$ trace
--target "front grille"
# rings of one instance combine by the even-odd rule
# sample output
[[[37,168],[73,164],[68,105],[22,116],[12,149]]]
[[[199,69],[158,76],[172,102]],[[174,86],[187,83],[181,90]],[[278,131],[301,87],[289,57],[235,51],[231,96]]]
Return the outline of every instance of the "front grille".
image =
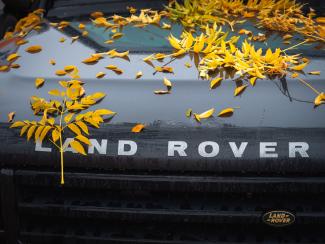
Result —
[[[156,175],[140,174],[129,174],[118,172],[112,172],[104,174],[92,173],[66,173],[64,186],[59,186],[59,174],[52,172],[44,172],[17,170],[13,175],[17,198],[17,210],[19,218],[19,239],[23,244],[48,243],[165,243],[173,244],[194,243],[270,243],[286,242],[291,243],[325,243],[325,179],[321,177],[252,177],[229,176],[225,177],[213,176],[174,175],[161,173]],[[296,220],[294,224],[282,228],[268,226],[262,222],[262,214],[272,210],[286,210],[295,214]]]

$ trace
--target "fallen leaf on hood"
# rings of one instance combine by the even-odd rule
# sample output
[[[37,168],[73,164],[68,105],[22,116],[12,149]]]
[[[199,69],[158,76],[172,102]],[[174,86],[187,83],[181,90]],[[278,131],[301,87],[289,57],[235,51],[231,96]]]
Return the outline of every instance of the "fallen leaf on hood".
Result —
[[[64,67],[64,71],[68,73],[69,73],[75,70],[76,68],[76,66],[72,65],[68,65]]]
[[[189,118],[190,118],[192,114],[192,110],[190,107],[186,112],[186,117]]]
[[[73,43],[79,39],[79,36],[75,36],[70,39],[72,39],[71,43]]]
[[[247,87],[247,85],[244,85],[237,87],[234,92],[234,96],[237,96],[241,94]]]
[[[325,17],[317,17],[316,20],[316,22],[321,24],[325,24]]]
[[[287,40],[292,38],[293,36],[289,34],[287,34],[283,36],[283,40]]]
[[[140,133],[145,127],[145,125],[143,124],[138,124],[134,126],[131,131],[134,133]]]
[[[171,91],[172,87],[172,85],[171,81],[166,78],[164,78],[163,81],[164,85],[166,86],[168,91]]]
[[[54,59],[50,59],[49,62],[49,64],[54,65],[52,66],[56,65],[56,61]]]
[[[100,72],[96,74],[96,78],[100,79],[101,78],[102,78],[107,74],[103,72]]]
[[[173,68],[171,67],[166,66],[160,67],[162,66],[156,66],[155,69],[157,72],[169,73],[173,73]]]
[[[311,71],[309,72],[308,73],[308,74],[313,75],[320,75],[321,72],[319,71]]]
[[[83,31],[82,34],[83,37],[87,37],[89,33],[88,31]]]
[[[318,106],[325,103],[325,93],[321,93],[315,98],[314,102],[315,106]]]
[[[229,117],[233,115],[234,111],[234,109],[232,108],[227,108],[223,110],[218,114],[218,117]]]
[[[249,78],[251,79],[249,80],[251,85],[254,86],[255,86],[257,78],[258,77],[251,77],[253,78]]]
[[[16,42],[17,47],[18,46],[20,46],[28,43],[30,41],[23,39],[19,40]]]
[[[8,55],[7,60],[9,62],[14,62],[21,56],[19,54],[15,53]]]
[[[129,52],[129,51],[118,53],[120,52],[118,52],[114,49],[109,51],[108,50],[107,55],[108,55],[112,58],[118,57],[121,58],[128,58]]]
[[[59,39],[59,42],[63,43],[67,40],[63,37]]]
[[[12,122],[15,116],[15,112],[11,112],[7,115],[8,117],[8,122]]]
[[[0,66],[0,72],[4,72],[8,71],[10,67],[6,65],[2,66]]]
[[[68,73],[64,70],[57,70],[55,74],[58,76],[63,76],[67,74]]]
[[[212,109],[206,111],[200,114],[198,114],[198,117],[201,119],[206,119],[211,117],[214,113],[215,109],[212,108]]]
[[[210,85],[210,89],[214,89],[221,84],[222,78],[218,77],[220,78],[218,78],[211,80]]]
[[[17,69],[21,67],[19,64],[12,64],[10,67],[10,68]]]
[[[119,69],[117,66],[113,65],[109,65],[104,68],[114,71],[116,74],[120,74],[119,75],[123,73],[123,70]]]
[[[92,56],[82,61],[84,64],[95,64],[103,57],[100,55],[92,55]]]
[[[25,49],[25,51],[32,54],[37,53],[41,51],[42,51],[42,47],[38,45],[34,45],[36,46],[31,46]]]
[[[186,62],[185,65],[187,68],[191,68],[192,66],[190,63]]]
[[[299,77],[299,73],[295,73],[297,72],[293,73],[292,72],[291,78],[295,78]]]
[[[136,79],[138,79],[142,77],[143,75],[143,74],[140,70],[136,75]]]
[[[37,89],[38,88],[42,86],[44,84],[45,80],[46,79],[41,78],[37,78],[35,81],[35,85]]]
[[[157,95],[161,95],[170,94],[170,92],[169,91],[161,90],[157,90],[153,92]]]
[[[304,69],[308,63],[302,63],[302,64],[291,67],[290,69],[298,71],[300,71]]]
[[[112,35],[112,39],[118,39],[120,38],[125,34],[121,33],[114,33],[116,34]]]

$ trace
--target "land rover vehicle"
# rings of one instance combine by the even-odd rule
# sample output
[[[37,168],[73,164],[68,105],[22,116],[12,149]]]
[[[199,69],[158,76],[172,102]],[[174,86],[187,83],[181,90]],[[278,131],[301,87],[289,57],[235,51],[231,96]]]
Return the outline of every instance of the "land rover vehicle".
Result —
[[[41,1],[42,7],[46,8],[45,19],[40,30],[31,31],[25,39],[31,44],[42,45],[42,52],[30,55],[24,52],[25,46],[16,45],[19,35],[0,42],[1,65],[5,65],[8,54],[16,52],[21,54],[19,60],[20,68],[0,73],[0,136],[1,194],[0,243],[166,243],[170,244],[205,243],[325,243],[325,207],[325,109],[321,106],[314,108],[314,92],[289,76],[283,79],[261,80],[239,97],[233,97],[234,84],[226,79],[216,90],[209,90],[208,81],[199,79],[195,65],[185,69],[184,63],[193,61],[187,56],[173,61],[174,74],[161,74],[141,60],[152,53],[171,52],[167,41],[168,31],[149,26],[145,28],[124,27],[125,36],[111,46],[104,45],[106,30],[92,28],[89,13],[100,10],[112,14],[126,14],[126,7],[131,5],[137,8],[162,8],[162,1],[67,1],[59,0],[52,3]],[[60,184],[60,156],[54,146],[47,142],[41,144],[19,137],[19,131],[11,129],[6,115],[15,111],[15,120],[30,120],[34,118],[29,103],[31,95],[49,97],[47,91],[58,88],[58,81],[65,79],[54,75],[57,69],[72,64],[78,66],[81,79],[85,84],[88,93],[103,91],[108,95],[96,106],[116,111],[117,115],[106,125],[90,131],[91,146],[86,148],[88,155],[84,156],[69,151],[65,152],[65,185]],[[307,77],[309,84],[321,91],[325,91],[324,74],[324,51],[310,46],[299,46],[298,52],[311,59],[306,71],[321,70],[320,75]],[[185,113],[190,107],[194,111],[204,111],[212,107],[220,110],[229,106],[239,107],[231,118],[211,118],[201,123],[186,117]],[[129,60],[106,58],[91,66],[79,62],[91,54],[104,52],[111,48],[121,51],[130,50]],[[169,94],[158,96],[153,91],[158,90],[164,77],[173,81],[173,91]],[[123,76],[109,71],[101,80],[95,77],[107,65],[115,65],[124,71]],[[68,19],[71,25],[60,31],[50,23]],[[139,122],[147,126],[141,133],[132,133],[131,128]],[[42,76],[46,81],[41,89],[35,89],[34,80]],[[86,24],[89,34],[83,37],[78,27],[81,22]],[[282,44],[274,39],[268,43],[273,49]],[[175,35],[182,31],[177,24],[173,24],[172,30]],[[134,79],[138,70],[143,72],[141,79]],[[76,42],[69,41],[72,36],[80,36]],[[55,65],[49,64],[49,59],[55,59]],[[267,218],[275,219],[271,224]]]

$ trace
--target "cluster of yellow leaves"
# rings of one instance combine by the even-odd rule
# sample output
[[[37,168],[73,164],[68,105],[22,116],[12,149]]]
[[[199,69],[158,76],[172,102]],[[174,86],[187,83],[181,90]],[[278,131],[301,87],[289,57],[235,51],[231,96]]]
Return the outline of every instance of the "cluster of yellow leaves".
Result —
[[[305,36],[312,41],[325,41],[325,29],[323,19],[314,18],[315,14],[313,10],[306,16],[303,13],[301,9],[303,5],[298,3],[294,0],[214,0],[185,0],[182,4],[175,1],[171,1],[167,9],[172,20],[179,21],[186,27],[192,29],[198,26],[202,27],[208,24],[215,22],[223,25],[227,23],[233,29],[233,25],[243,23],[242,18],[256,18],[258,25],[256,26],[272,30],[288,32],[298,32]],[[263,36],[256,36],[255,40],[265,40]]]

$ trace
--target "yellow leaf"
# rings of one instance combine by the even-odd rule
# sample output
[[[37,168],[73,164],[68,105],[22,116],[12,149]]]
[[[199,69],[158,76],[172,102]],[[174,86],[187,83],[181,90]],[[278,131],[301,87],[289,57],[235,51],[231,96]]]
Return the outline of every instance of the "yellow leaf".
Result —
[[[324,24],[325,24],[325,17],[318,17],[315,19],[317,23]]]
[[[287,40],[292,38],[293,36],[289,34],[284,35],[282,38],[284,39],[282,40]]]
[[[7,60],[9,62],[14,62],[20,57],[17,53],[13,53],[13,54],[8,55]]]
[[[292,70],[300,71],[303,70],[308,63],[302,63],[302,64],[295,66],[291,67]]]
[[[45,80],[42,78],[38,78],[35,80],[35,84],[36,88],[38,88],[42,86],[44,84]]]
[[[25,123],[21,121],[16,121],[18,122],[15,122],[9,127],[12,128],[22,127],[26,125]]]
[[[94,113],[94,115],[101,115],[99,116],[108,115],[112,115],[116,114],[116,113],[110,110],[106,109],[99,109],[98,111],[97,109]]]
[[[253,86],[255,86],[257,78],[258,77],[253,77],[251,78],[250,79],[250,84]]]
[[[74,36],[70,39],[72,39],[71,43],[73,43],[79,39],[79,36]]]
[[[198,114],[198,117],[201,119],[206,119],[212,116],[215,110],[213,108],[211,109],[206,111],[200,114]]]
[[[84,30],[85,29],[85,25],[82,23],[80,23],[78,27],[80,28],[78,29]]]
[[[64,70],[57,70],[55,74],[58,76],[63,76],[67,74],[68,73]]]
[[[164,67],[158,66],[156,66],[155,69],[156,71],[166,73],[173,73],[173,68],[168,66],[162,66]]]
[[[47,93],[50,95],[57,96],[61,96],[61,94],[59,90],[55,89],[52,90]]]
[[[83,31],[82,34],[83,37],[87,37],[89,34],[89,32],[87,31]]]
[[[9,66],[5,65],[4,66],[0,66],[0,72],[5,72],[9,70],[11,68]]]
[[[210,89],[214,89],[220,85],[222,80],[222,78],[218,77],[220,78],[218,78],[211,80],[210,85]]]
[[[168,38],[169,41],[172,47],[178,50],[183,48],[181,46],[180,44],[180,40],[179,40],[176,38],[171,34]]]
[[[41,51],[42,51],[42,47],[38,45],[34,45],[36,46],[31,46],[25,49],[25,51],[32,54],[37,53]]]
[[[56,129],[52,131],[52,138],[53,142],[56,142],[60,137],[60,132]]]
[[[318,106],[325,103],[325,93],[321,92],[323,93],[321,93],[315,98],[314,102],[315,106]]]
[[[36,128],[37,128],[36,125],[31,126],[28,130],[27,135],[27,140],[29,140],[32,136]]]
[[[78,139],[81,143],[82,142],[88,145],[92,145],[91,144],[90,140],[86,137],[82,135],[78,135],[78,136],[74,138]]]
[[[99,100],[105,97],[107,95],[104,93],[98,92],[91,95],[91,97],[92,99]]]
[[[15,112],[11,112],[7,115],[8,117],[8,122],[12,122],[14,118],[15,114]]]
[[[20,136],[22,136],[27,130],[30,126],[28,123],[27,125],[23,126],[20,132]]]
[[[10,67],[14,69],[16,69],[20,68],[20,65],[18,64],[12,64]]]
[[[172,89],[172,85],[171,81],[166,78],[164,78],[163,81],[164,85],[166,86],[168,91],[170,91]]]
[[[128,58],[129,52],[129,51],[122,52],[120,53],[118,52],[114,49],[109,51],[108,50],[107,55],[108,55],[113,58],[117,57],[122,58]]]
[[[64,42],[67,40],[63,37],[59,39],[59,42],[63,43]]]
[[[18,46],[20,46],[28,43],[30,41],[23,39],[19,40],[16,42],[17,47]]]
[[[73,132],[78,135],[82,134],[81,133],[80,129],[79,128],[79,127],[74,124],[68,124],[68,128]]]
[[[94,64],[98,62],[102,57],[101,55],[92,55],[92,56],[88,58],[83,60],[82,62],[86,64]]]
[[[110,40],[110,39],[104,42],[106,44],[110,44],[114,43],[114,40]]]
[[[72,113],[70,113],[64,117],[64,119],[65,123],[69,123],[73,117],[75,115]]]
[[[69,73],[75,70],[76,68],[76,66],[72,65],[68,65],[64,67],[64,71],[67,73]]]
[[[167,24],[163,22],[162,29],[171,29],[171,25],[169,24]]]
[[[190,107],[186,112],[186,117],[190,118],[192,114],[192,110]]]
[[[83,155],[86,155],[86,153],[83,147],[80,142],[79,142],[75,140],[74,140],[70,142],[71,147],[77,152]]]
[[[237,87],[234,92],[234,96],[237,96],[241,94],[247,87],[247,85],[244,85]]]
[[[41,143],[49,131],[52,127],[50,126],[46,126],[43,130],[39,138],[39,140]]]
[[[157,95],[161,95],[170,94],[170,92],[168,91],[161,90],[157,90],[153,92]]]
[[[196,53],[198,53],[202,51],[204,47],[205,42],[203,32],[198,39],[197,37],[197,39],[193,47],[193,51]]]
[[[84,133],[88,135],[89,133],[87,125],[83,122],[81,121],[77,121],[76,123],[81,129]]]
[[[145,125],[143,124],[138,124],[134,126],[131,131],[134,133],[140,133],[145,127]]]
[[[121,33],[114,33],[116,34],[112,35],[112,39],[118,39],[120,38],[125,34]]]
[[[218,114],[218,117],[229,117],[233,115],[234,109],[232,108],[227,108],[223,110]]]
[[[201,117],[200,119],[199,114],[194,113],[193,115],[195,119],[197,122],[201,122]]]
[[[42,131],[45,127],[46,126],[39,126],[36,131],[35,134],[35,141],[37,141],[38,140],[40,135]]]
[[[192,66],[190,63],[186,62],[185,65],[187,68],[191,68]]]
[[[299,73],[295,73],[297,72],[291,74],[291,78],[295,78],[299,77]]]
[[[52,66],[56,65],[56,61],[54,59],[50,59],[49,62],[49,64],[54,65]]]
[[[96,78],[100,79],[101,78],[102,78],[107,74],[103,72],[100,72],[96,74]]]
[[[320,75],[321,72],[319,71],[311,71],[309,72],[308,73],[308,74],[313,75]]]
[[[142,77],[143,75],[143,74],[140,70],[136,75],[136,79],[138,79]]]

